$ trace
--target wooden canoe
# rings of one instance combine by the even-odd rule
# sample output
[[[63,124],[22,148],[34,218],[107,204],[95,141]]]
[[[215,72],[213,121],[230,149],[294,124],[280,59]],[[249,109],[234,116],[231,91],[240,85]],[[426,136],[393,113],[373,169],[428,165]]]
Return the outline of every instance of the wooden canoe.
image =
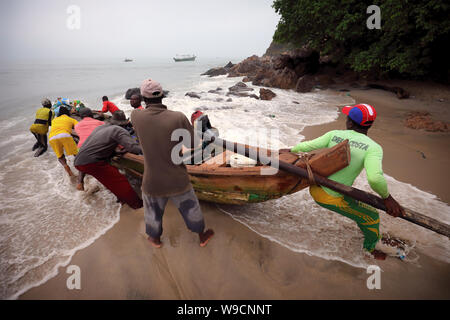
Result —
[[[309,186],[308,180],[300,178],[295,175],[278,170],[275,174],[267,175],[262,173],[263,167],[268,170],[269,166],[258,164],[252,167],[230,167],[230,159],[235,153],[225,151],[199,165],[186,165],[194,189],[199,199],[210,202],[241,205],[243,204],[261,202],[282,197],[299,191]],[[311,169],[318,174],[326,177],[346,167],[350,161],[350,150],[347,140],[331,148],[311,152],[309,161]],[[134,180],[134,187],[140,188],[144,166],[143,156],[128,153],[122,156],[112,158],[112,164],[118,168],[124,170],[130,181]],[[279,159],[301,167],[306,168],[306,163],[299,159],[299,155],[288,152],[279,154]]]

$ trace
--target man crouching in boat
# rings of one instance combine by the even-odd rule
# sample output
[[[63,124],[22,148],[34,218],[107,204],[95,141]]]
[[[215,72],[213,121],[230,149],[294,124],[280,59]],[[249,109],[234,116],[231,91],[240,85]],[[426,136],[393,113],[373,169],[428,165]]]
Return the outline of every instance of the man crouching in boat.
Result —
[[[346,185],[351,186],[358,175],[365,167],[369,186],[383,198],[388,214],[395,217],[404,216],[404,210],[393,197],[389,194],[386,181],[383,175],[382,166],[383,151],[381,146],[368,137],[367,133],[376,117],[376,110],[368,104],[357,104],[357,105],[343,107],[342,112],[347,115],[346,130],[337,130],[331,131],[316,139],[303,142],[293,147],[290,151],[295,153],[300,152],[307,152],[322,148],[332,147],[346,139],[350,141],[351,162],[347,167],[333,174],[327,178]],[[313,185],[310,188],[310,193],[316,202],[321,206],[345,216],[355,221],[364,235],[364,242],[363,247],[377,259],[385,259],[386,254],[374,249],[381,237],[379,230],[379,215],[375,208],[329,189],[321,186]]]

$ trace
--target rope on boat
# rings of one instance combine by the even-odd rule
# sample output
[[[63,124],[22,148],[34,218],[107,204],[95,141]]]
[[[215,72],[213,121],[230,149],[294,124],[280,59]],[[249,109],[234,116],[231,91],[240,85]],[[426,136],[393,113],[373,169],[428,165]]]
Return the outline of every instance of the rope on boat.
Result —
[[[308,175],[309,184],[312,185],[317,185],[316,181],[315,180],[313,172],[310,165],[310,160],[312,156],[313,155],[306,153],[302,153],[304,154],[299,155],[299,160],[300,160],[304,163],[305,163]]]

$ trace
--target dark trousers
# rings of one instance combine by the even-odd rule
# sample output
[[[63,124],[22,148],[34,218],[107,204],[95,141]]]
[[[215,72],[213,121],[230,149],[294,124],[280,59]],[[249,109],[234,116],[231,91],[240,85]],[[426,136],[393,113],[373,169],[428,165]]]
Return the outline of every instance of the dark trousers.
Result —
[[[33,134],[35,137],[39,146],[40,147],[44,148],[46,151],[48,147],[47,140],[47,135],[45,134],[41,134],[33,133]]]
[[[146,233],[151,237],[155,239],[159,238],[163,232],[162,223],[163,214],[168,200],[172,201],[178,209],[182,216],[188,229],[199,234],[203,232],[205,225],[203,216],[198,199],[193,189],[192,188],[184,193],[179,195],[160,197],[155,197],[142,193],[142,196],[144,204],[144,217],[146,225]]]
[[[101,162],[97,162],[85,165],[75,166],[76,169],[86,174],[92,175],[108,189],[114,194],[115,194],[120,201],[127,204],[131,207],[135,209],[143,207],[142,200],[138,196],[131,186],[126,177],[119,172],[117,168],[116,168],[104,161],[99,161]]]

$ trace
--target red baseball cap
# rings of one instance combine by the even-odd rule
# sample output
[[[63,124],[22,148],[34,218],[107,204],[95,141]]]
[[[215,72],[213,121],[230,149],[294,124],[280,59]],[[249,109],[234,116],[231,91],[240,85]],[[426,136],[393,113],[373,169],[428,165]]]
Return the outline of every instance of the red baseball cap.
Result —
[[[203,114],[201,111],[198,110],[196,111],[193,113],[192,112],[191,119],[191,123],[194,124],[194,121]]]
[[[355,122],[362,126],[370,126],[374,121],[376,117],[376,111],[371,105],[365,104],[356,104],[358,105],[350,106],[345,106],[342,110],[343,113],[347,115]]]

